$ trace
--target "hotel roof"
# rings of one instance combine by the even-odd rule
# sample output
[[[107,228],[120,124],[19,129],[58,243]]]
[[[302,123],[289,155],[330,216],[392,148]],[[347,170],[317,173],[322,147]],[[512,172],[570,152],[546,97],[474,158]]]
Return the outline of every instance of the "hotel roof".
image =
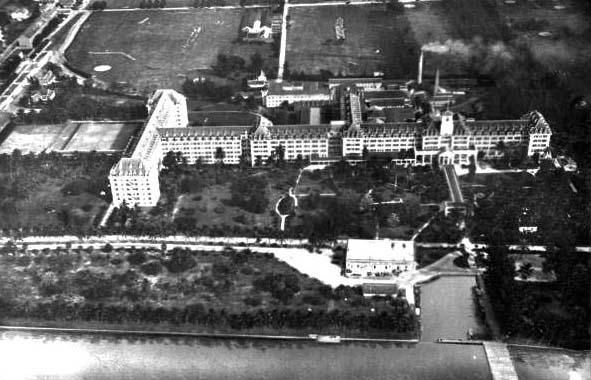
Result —
[[[422,132],[424,126],[420,123],[412,122],[400,122],[396,123],[363,123],[359,126],[352,126],[344,133],[344,137],[391,137],[405,135],[405,136],[414,135]]]
[[[117,176],[129,176],[133,175],[135,176],[148,175],[150,171],[150,166],[146,165],[142,159],[136,158],[128,158],[124,157],[111,169],[110,174]]]
[[[325,84],[318,82],[281,82],[271,81],[269,84],[268,95],[287,95],[294,94],[292,95],[303,94],[329,94],[329,89]]]
[[[332,128],[330,124],[324,124],[320,125],[288,125],[266,126],[259,126],[253,134],[253,138],[258,139],[290,139],[297,138],[301,139],[310,138],[327,138]]]
[[[375,261],[414,261],[414,242],[402,240],[390,240],[348,239],[346,260]]]
[[[199,127],[175,128],[167,128],[159,129],[158,132],[162,138],[167,138],[185,137],[194,136],[228,137],[247,135],[246,134],[253,128],[249,126],[197,126]]]

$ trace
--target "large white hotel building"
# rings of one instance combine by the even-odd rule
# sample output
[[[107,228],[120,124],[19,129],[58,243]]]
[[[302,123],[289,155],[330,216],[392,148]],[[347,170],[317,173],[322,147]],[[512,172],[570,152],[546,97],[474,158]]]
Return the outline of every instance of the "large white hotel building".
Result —
[[[475,121],[457,117],[448,111],[433,115],[428,122],[363,122],[361,113],[364,85],[353,91],[346,90],[339,98],[346,100],[345,120],[319,125],[274,125],[263,116],[251,113],[236,113],[230,118],[203,118],[198,125],[190,125],[185,97],[173,90],[157,90],[148,102],[149,117],[127,154],[112,169],[109,176],[114,204],[118,207],[124,200],[129,206],[155,206],[160,196],[158,176],[163,156],[169,151],[180,152],[190,164],[199,160],[206,165],[218,162],[217,153],[221,147],[225,164],[237,164],[246,158],[253,165],[257,162],[263,162],[282,145],[286,160],[294,160],[299,157],[311,159],[315,162],[333,162],[343,158],[358,162],[365,152],[389,155],[394,162],[412,165],[455,164],[466,164],[481,151],[487,157],[497,157],[499,143],[517,144],[527,149],[528,156],[543,152],[549,147],[552,131],[540,113],[534,111],[517,120]],[[304,90],[297,88],[298,100],[314,102],[318,100],[318,86],[312,86],[311,99],[306,99]],[[369,88],[375,93],[377,85],[371,82]],[[268,104],[286,101],[273,98]],[[286,91],[282,87],[280,96]],[[339,89],[337,84],[331,90]]]

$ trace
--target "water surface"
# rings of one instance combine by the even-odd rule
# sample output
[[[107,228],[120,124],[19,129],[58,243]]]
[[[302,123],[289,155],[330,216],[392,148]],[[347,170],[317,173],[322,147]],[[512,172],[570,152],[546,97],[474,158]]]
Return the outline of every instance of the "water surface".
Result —
[[[257,340],[238,340],[191,338],[151,338],[135,339],[119,337],[38,333],[3,332],[0,338],[1,378],[14,379],[42,378],[61,379],[204,379],[212,380],[243,379],[315,379],[330,380],[395,379],[418,380],[428,379],[491,380],[483,348],[479,346],[444,345],[432,343],[406,344],[402,345],[353,343],[334,345],[324,345],[313,342],[281,342]]]

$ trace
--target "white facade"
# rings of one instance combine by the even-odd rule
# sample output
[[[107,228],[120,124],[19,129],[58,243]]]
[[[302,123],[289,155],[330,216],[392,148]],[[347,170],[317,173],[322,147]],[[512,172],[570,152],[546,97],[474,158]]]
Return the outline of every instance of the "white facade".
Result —
[[[248,136],[249,127],[190,127],[179,129],[164,129],[160,130],[161,140],[164,154],[170,151],[177,152],[181,152],[189,164],[193,164],[198,160],[205,164],[213,164],[219,161],[216,157],[217,149],[221,148],[224,154],[223,164],[238,164],[243,153],[243,147]]]
[[[160,196],[158,173],[158,167],[153,165],[147,165],[142,159],[122,158],[111,170],[109,177],[113,199],[113,204],[118,207],[124,202],[130,207],[136,206],[145,207],[152,207],[156,205]]]
[[[417,138],[419,131],[416,123],[394,123],[374,124],[364,123],[357,127],[353,126],[343,135],[342,142],[343,156],[362,155],[364,148],[367,148],[368,152],[374,153],[383,152],[398,152],[412,150],[416,148],[417,142]]]
[[[129,156],[121,159],[110,171],[109,178],[114,205],[119,206],[124,202],[129,206],[152,207],[156,205],[160,196],[158,176],[163,155],[160,136],[157,128],[167,128],[183,126],[187,126],[187,111],[185,97],[173,90],[157,90],[148,102],[149,116],[130,149]]]
[[[316,82],[303,82],[299,83],[277,82],[271,82],[268,90],[263,92],[263,102],[266,107],[278,107],[284,102],[290,103],[301,102],[314,102],[331,101],[331,92],[325,87]]]
[[[300,154],[302,158],[319,157],[328,157],[329,153],[329,149],[330,125],[300,125],[270,127],[264,126],[259,126],[249,140],[250,146],[251,162],[253,166],[259,157],[264,161],[275,152],[277,147],[281,145],[284,149],[284,160],[295,160]]]
[[[397,274],[404,271],[413,270],[416,268],[415,257],[415,249],[413,240],[377,240],[349,239],[347,244],[346,265],[346,272],[348,277],[370,277]]]
[[[150,116],[148,123],[153,124],[157,128],[180,128],[188,126],[188,114],[185,97],[174,90],[164,89],[166,90],[157,90],[148,102],[148,107]]]

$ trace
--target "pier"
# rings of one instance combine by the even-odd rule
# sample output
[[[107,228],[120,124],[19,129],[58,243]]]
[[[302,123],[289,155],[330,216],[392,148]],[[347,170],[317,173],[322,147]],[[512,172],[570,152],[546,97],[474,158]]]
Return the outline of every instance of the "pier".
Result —
[[[516,372],[509,352],[506,345],[507,344],[495,342],[484,342],[483,344],[493,380],[519,380]]]

